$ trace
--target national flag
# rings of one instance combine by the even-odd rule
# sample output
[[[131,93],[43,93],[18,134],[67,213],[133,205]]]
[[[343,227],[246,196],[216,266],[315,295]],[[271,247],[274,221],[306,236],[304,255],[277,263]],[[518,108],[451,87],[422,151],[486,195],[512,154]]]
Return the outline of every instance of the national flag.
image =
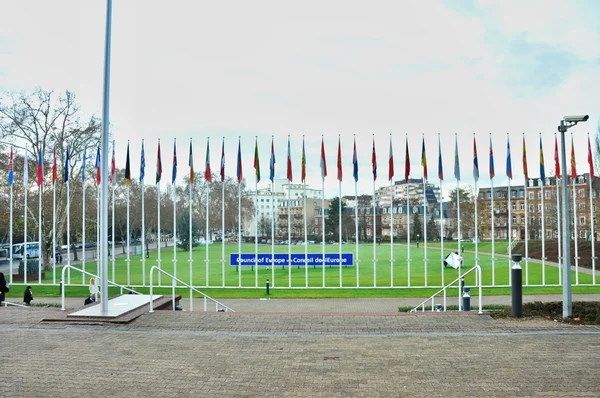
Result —
[[[84,148],[84,151],[82,159],[82,174],[81,172],[82,178],[82,185],[86,184],[85,183],[85,175],[87,159],[86,154],[86,148]]]
[[[42,186],[44,181],[43,174],[43,165],[42,152],[41,147],[38,151],[37,175],[37,183],[38,187]]]
[[[423,135],[422,144],[422,149],[421,164],[423,168],[423,173],[425,181],[426,180],[428,180],[427,164],[427,160],[425,146],[424,137]]]
[[[131,182],[131,176],[130,159],[129,144],[129,140],[128,142],[126,156],[125,175],[125,185],[129,185]]]
[[[156,178],[155,183],[158,184],[160,183],[162,175],[162,162],[161,158],[160,139],[158,142],[157,158],[156,171]]]
[[[405,164],[405,181],[408,182],[408,180],[410,173],[410,160],[409,153],[408,140],[406,136]],[[390,172],[389,179],[391,180],[394,174],[393,165],[393,158],[391,142],[391,136],[390,139]]]
[[[239,183],[241,183],[243,178],[242,167],[241,148],[241,138],[239,138],[238,148],[237,161],[237,167],[236,174],[238,182]]]
[[[114,142],[113,140],[112,157],[111,161],[111,165],[110,182],[113,183],[114,183],[116,178],[116,171],[115,152]]]
[[[13,149],[11,145],[10,158],[9,156],[8,176],[8,186],[11,187],[14,181],[14,169],[13,158],[14,154],[13,153]]]
[[[358,180],[358,163],[356,145],[356,141],[354,137],[353,161],[353,176],[356,183]]]
[[[189,157],[189,165],[190,169],[189,178],[190,184],[194,184],[195,174],[194,172],[193,155],[192,140],[190,137]]]
[[[222,183],[225,179],[225,160],[224,143],[224,139],[223,137],[222,146],[222,153],[220,167],[220,171],[221,181]]]
[[[69,146],[67,146],[66,151],[64,169],[64,182],[68,182],[69,180]]]
[[[372,157],[372,164],[373,180],[376,181],[377,177],[377,159],[376,155],[375,142],[373,138]]]
[[[274,151],[274,137],[272,137],[272,142],[270,158],[270,163],[269,168],[270,172],[269,177],[272,183],[274,181],[275,167],[275,163],[276,161]]]
[[[255,144],[254,163],[255,173],[256,177],[256,181],[257,183],[260,182],[260,172],[259,155],[258,144],[257,139],[256,137]]]
[[[292,182],[293,177],[292,168],[291,153],[290,138],[288,135],[288,145],[287,164],[287,178],[289,182]]]
[[[28,185],[28,146],[27,143],[25,148],[24,165],[24,177],[23,175],[24,186],[27,187]]]
[[[96,180],[97,186],[100,185],[101,181],[101,159],[100,146],[98,146],[97,149],[97,154],[95,163],[96,173]]]
[[[209,139],[207,139],[206,159],[205,160],[205,170],[204,177],[207,182],[212,182],[212,173],[210,165],[210,152]]]
[[[455,135],[455,154],[454,173],[455,179],[458,181],[460,181],[460,174],[459,157],[458,148],[457,135]]]
[[[558,147],[557,138],[555,134],[555,149],[554,153],[555,167],[555,174],[556,178],[560,178],[561,176],[560,168],[559,157]]]
[[[574,148],[573,137],[571,133],[572,144],[571,142],[572,147],[571,154],[571,178],[576,178],[577,176],[576,168],[575,153]]]
[[[593,179],[594,179],[595,175],[594,174],[593,160],[591,146],[589,136],[588,134],[588,162],[590,170],[590,178]]]
[[[493,179],[495,175],[494,162],[493,151],[491,135],[490,134],[490,139],[489,158],[489,171],[490,179]]]
[[[474,136],[473,147],[473,151],[474,155],[473,162],[473,177],[475,182],[477,182],[479,178],[479,174],[478,157],[475,137]]]
[[[545,181],[545,168],[543,152],[542,139],[540,134],[540,179],[543,181]]]
[[[342,169],[341,150],[341,138],[339,138],[338,145],[337,165],[337,178],[341,183],[342,179]]]
[[[57,171],[56,152],[56,147],[54,147],[53,152],[53,157],[52,176],[52,185],[55,185],[55,183],[57,179]],[[11,149],[11,155],[12,157],[12,147]],[[12,162],[12,158],[11,157],[11,162]]]
[[[523,155],[522,153],[523,159],[522,158],[523,163],[523,172],[526,180],[528,180],[528,168],[527,163],[526,146],[524,137],[523,135],[523,140],[522,149]]]
[[[442,157],[441,146],[440,137],[438,134],[438,177],[440,181],[443,181],[444,177],[443,176],[443,166]]]
[[[322,139],[321,154],[320,164],[321,170],[321,174],[323,180],[327,175],[327,171],[326,160],[324,144],[323,137]]]
[[[141,156],[140,169],[140,183],[142,183],[144,182],[145,172],[145,156],[144,145],[144,141],[142,140]]]
[[[176,179],[177,173],[177,162],[176,145],[176,141],[174,138],[173,157],[172,177],[172,184],[174,184]]]
[[[509,179],[512,179],[512,163],[511,159],[510,142],[509,137],[507,137],[507,151],[506,170],[506,174]]]
[[[304,137],[303,135],[302,150],[301,169],[301,180],[304,184],[306,177],[306,163],[305,148],[305,144]]]

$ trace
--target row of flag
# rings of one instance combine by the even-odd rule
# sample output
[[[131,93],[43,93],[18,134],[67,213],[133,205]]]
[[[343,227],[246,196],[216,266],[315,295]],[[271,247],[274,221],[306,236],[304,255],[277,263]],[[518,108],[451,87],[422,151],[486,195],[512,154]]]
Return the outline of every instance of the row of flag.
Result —
[[[41,148],[38,152],[37,171],[37,186],[44,184],[43,157]],[[473,144],[473,178],[476,183],[479,179],[479,166],[476,141],[474,137]],[[207,141],[205,169],[204,177],[207,182],[212,182],[212,174],[210,164],[210,142]],[[454,176],[457,181],[461,180],[458,146],[458,140],[455,136]],[[327,168],[324,142],[322,138],[320,161],[321,176],[323,180],[327,175]],[[341,137],[338,142],[337,161],[337,179],[341,182],[343,177],[342,164]],[[506,175],[509,179],[513,179],[510,140],[507,141]],[[287,155],[287,170],[286,177],[291,183],[293,179],[290,140],[288,136]],[[540,136],[539,159],[540,179],[544,181],[546,177],[542,141]],[[388,172],[388,182],[394,177],[394,160],[391,136],[390,138]],[[236,174],[239,183],[243,178],[242,167],[241,144],[241,137],[238,143],[237,165]],[[274,138],[272,141],[269,168],[269,179],[273,182],[275,174],[275,161]],[[254,166],[257,183],[261,177],[260,171],[258,141],[256,139],[254,155]],[[157,153],[156,184],[160,183],[162,176],[162,170],[161,149],[159,140]],[[100,146],[96,152],[95,166],[96,170],[96,184],[101,185],[101,161]],[[421,159],[424,179],[428,181],[427,160],[424,137],[423,136]],[[125,181],[126,186],[131,183],[130,151],[128,142],[126,156]],[[116,171],[115,150],[113,145],[109,177],[109,183],[116,182]],[[494,155],[490,136],[489,159],[489,179],[495,178]],[[192,141],[190,139],[189,154],[190,182],[194,183],[195,178]],[[8,181],[8,187],[14,183],[14,175],[13,150],[11,146],[9,162]],[[304,138],[303,137],[301,164],[301,180],[304,184],[306,177],[306,159]],[[555,168],[555,176],[560,178],[561,174],[557,139],[555,136],[555,148],[554,152]],[[440,181],[444,180],[441,145],[438,137],[438,177]],[[525,139],[523,138],[522,148],[523,170],[525,178],[529,179]],[[358,161],[356,149],[356,142],[354,139],[353,154],[353,179],[358,182]],[[373,140],[372,155],[372,167],[373,181],[377,180],[377,159],[375,147],[375,140]],[[142,141],[140,169],[140,182],[144,183],[145,171],[145,155],[144,144]],[[577,174],[573,139],[571,136],[571,177],[575,178]],[[173,153],[172,184],[177,179],[177,158],[176,143],[174,140]],[[405,181],[410,177],[410,161],[408,143],[408,138],[406,142],[405,165]],[[51,182],[54,186],[58,176],[57,169],[56,148],[54,148]],[[225,152],[223,139],[220,166],[220,175],[221,181],[225,181]],[[594,178],[593,159],[590,140],[588,135],[588,160],[590,176]],[[69,148],[67,145],[64,166],[64,182],[69,181]],[[28,185],[28,151],[26,146],[24,160],[24,184]],[[82,172],[82,181],[85,181],[86,155],[84,150]]]

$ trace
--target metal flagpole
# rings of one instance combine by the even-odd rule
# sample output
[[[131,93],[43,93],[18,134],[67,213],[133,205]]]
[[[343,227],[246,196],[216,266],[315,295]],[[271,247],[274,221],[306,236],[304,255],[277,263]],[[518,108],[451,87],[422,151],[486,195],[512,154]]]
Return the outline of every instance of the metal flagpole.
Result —
[[[342,192],[341,188],[342,182],[342,175],[341,152],[341,136],[339,133],[338,138],[338,156],[337,160],[338,186],[338,239],[339,263],[338,265],[339,269],[339,287],[342,287],[342,223]]]
[[[161,262],[161,215],[160,217],[161,209],[161,189],[160,191],[162,169],[160,151],[160,139],[158,139],[159,155],[157,162],[157,171],[160,171],[160,176],[157,172],[158,179],[157,184],[157,221],[157,265],[159,269],[162,269]],[[158,285],[161,286],[161,274],[159,271],[158,276]]]
[[[127,282],[128,286],[131,285],[130,259],[130,239],[131,235],[130,230],[130,186],[128,183],[127,188],[127,240],[126,244],[127,250],[126,260],[127,264]]]
[[[240,176],[238,173],[238,268],[238,287],[241,287],[242,278],[241,277],[241,248],[241,183]],[[239,163],[237,167],[239,168]],[[239,174],[239,169],[238,171]]]
[[[444,223],[444,212],[442,199],[443,197],[443,167],[441,153],[441,148],[440,135],[438,132],[438,173],[440,192],[439,210],[440,220],[440,241],[441,279],[442,281],[441,286],[445,286],[445,278],[444,255],[444,231],[443,227]],[[444,298],[444,308],[446,308],[446,303]]]
[[[192,223],[193,211],[192,193],[193,185],[193,181],[190,181],[189,188],[189,260],[188,258],[189,266],[189,282],[190,286],[194,286],[193,281],[193,259],[192,255],[193,239]],[[190,143],[192,140],[190,137]]]
[[[426,156],[424,142],[424,133],[423,135],[422,166],[424,167],[423,186],[423,228],[424,250],[423,262],[424,264],[424,282],[425,286],[428,286],[428,272],[427,243],[427,206],[426,183],[428,181]]]
[[[211,186],[207,184],[206,201],[206,211],[205,234],[205,274],[206,286],[209,286],[209,225],[209,207],[211,192]],[[210,149],[209,145],[210,137],[207,137],[207,147],[205,171],[205,181],[212,184],[212,172],[210,168]]]
[[[108,259],[107,255],[108,251],[108,185],[106,182],[108,179],[108,161],[109,111],[110,85],[110,65],[111,43],[112,0],[107,0],[106,38],[105,45],[104,93],[103,94],[103,115],[102,120],[103,130],[102,149],[103,153],[101,157],[102,169],[102,180],[104,183],[102,186],[102,219],[101,242],[102,268],[101,296],[102,304],[102,313],[108,313]]]
[[[394,267],[393,269],[394,261],[394,232],[393,225],[394,221],[393,206],[394,197],[393,170],[393,162],[392,141],[392,137],[390,133],[390,149],[389,170],[388,174],[390,185],[390,206],[389,210],[390,216],[390,286],[394,288]]]
[[[290,137],[288,134],[288,152],[287,167],[288,189],[287,211],[288,219],[288,287],[291,287],[291,271],[292,267],[291,256],[291,186],[292,182],[291,169],[291,162],[290,141]],[[272,271],[274,268],[272,266]]]
[[[101,197],[100,199],[101,193],[100,188],[101,187],[97,186],[97,208],[96,221],[97,219],[96,228],[96,249],[97,247],[96,266],[97,264],[96,274],[102,277],[101,272],[101,243],[100,239],[101,229],[101,214],[100,216],[101,210]]]
[[[360,287],[359,276],[359,265],[358,261],[359,257],[358,246],[359,235],[358,228],[358,207],[357,192],[358,170],[358,161],[356,151],[356,147],[355,134],[354,137],[354,173],[355,185],[354,183],[355,203],[354,209],[355,211],[355,246],[356,278],[356,287]]]
[[[542,198],[541,199],[542,209],[541,213],[542,221],[541,219],[542,249],[542,285],[546,285],[545,264],[546,257],[545,238],[545,211],[544,188],[544,182],[542,179],[541,184],[541,194]],[[528,275],[527,278],[528,280]]]
[[[407,133],[405,136],[406,145],[405,162],[405,181],[406,185],[407,223],[407,286],[410,287],[411,285],[411,262],[412,260],[410,252],[411,250],[410,243],[410,213],[409,190],[409,176],[410,178],[409,170],[410,162],[408,158],[408,148]]]
[[[304,253],[305,257],[304,261],[305,273],[305,287],[308,287],[308,252],[307,245],[308,247],[307,236],[307,212],[306,208],[307,204],[306,185],[305,177],[306,169],[305,147],[304,142],[304,134],[303,136],[302,147],[301,170],[301,181],[303,185],[304,192],[303,199],[303,207],[304,229]]]
[[[38,245],[39,249],[38,262],[38,284],[41,284],[42,262],[43,257],[42,254],[42,238],[43,240],[42,233],[42,188],[43,184],[40,184],[38,188]]]
[[[10,202],[9,206],[10,210],[9,233],[9,240],[10,244],[9,251],[9,283],[13,284],[13,194],[14,172],[13,149],[11,145],[10,159],[9,162],[9,169],[8,182],[10,189]],[[53,242],[53,247],[56,248],[55,241]],[[55,228],[52,229],[55,231]],[[55,233],[54,238],[55,240]]]
[[[69,148],[67,145],[66,165],[65,163],[66,173],[65,171],[67,194],[67,252],[67,265],[71,266],[70,245],[70,176],[68,176],[69,158]],[[69,285],[70,283],[70,268],[67,275]]]
[[[474,208],[475,212],[474,217],[474,232],[475,243],[475,264],[479,264],[478,249],[479,238],[478,229],[478,183],[479,175],[478,160],[478,156],[476,148],[476,144],[475,133],[474,134],[474,168],[473,172],[474,182]]]
[[[324,195],[324,190],[325,188],[324,179],[326,175],[326,159],[325,157],[323,135],[322,135],[321,158],[321,164],[322,186],[321,216],[322,236],[322,287],[325,287],[325,218]]]
[[[495,260],[496,262],[495,253],[495,223],[494,216],[495,212],[494,203],[494,190],[493,179],[495,175],[493,161],[493,154],[491,132],[490,134],[490,180],[491,204],[491,242],[492,246],[491,249],[492,259],[491,257],[492,265],[492,286],[495,286]]]
[[[275,234],[275,209],[274,188],[274,184],[272,181],[271,188],[271,204],[270,208],[271,216],[271,286],[275,286],[274,264],[275,264],[274,256]]]
[[[457,210],[457,247],[458,253],[462,254],[461,245],[461,231],[460,214],[461,216],[460,207],[460,189],[459,185],[460,181],[460,168],[459,159],[457,138],[457,134],[455,132],[455,162],[454,173],[456,181],[456,188]],[[458,310],[462,312],[462,301],[461,297],[462,293],[460,280],[458,286],[459,290],[458,305]],[[461,261],[458,268],[459,272],[458,271],[459,278],[462,274],[462,261]]]
[[[572,184],[573,218],[573,223],[574,227],[573,229],[575,254],[574,259],[575,257],[575,276],[576,280],[575,284],[578,285],[579,283],[579,273],[578,268],[579,264],[578,247],[578,226],[576,210],[576,191],[575,187],[576,181],[576,177],[572,179]]]
[[[146,244],[145,221],[145,186],[144,182],[145,168],[144,140],[142,139],[142,154],[141,175],[140,179],[141,187],[141,210],[142,214],[141,221],[141,232],[142,254],[141,258],[142,266],[142,282],[143,286],[146,286],[146,270],[145,266],[146,260]]]
[[[373,227],[372,231],[373,237],[373,287],[377,287],[377,270],[376,265],[377,261],[376,252],[376,237],[377,233],[376,224],[376,192],[375,185],[377,174],[377,170],[376,153],[375,148],[374,133],[373,136],[373,147],[372,154],[373,188],[372,202],[373,212]]]
[[[221,173],[222,207],[222,219],[221,244],[221,248],[222,280],[222,287],[226,286],[225,285],[225,215],[224,213],[225,209],[224,205],[225,197],[225,169],[224,140],[223,136],[222,148],[221,167]]]
[[[27,272],[28,268],[27,251],[27,231],[28,222],[27,217],[28,204],[27,206],[28,196],[28,148],[27,143],[25,148],[24,167],[24,196],[25,194],[24,203],[24,243],[22,253],[22,258],[24,265],[23,271],[24,277],[23,283],[27,285]]]
[[[561,230],[561,214],[559,182],[560,178],[557,176],[555,177],[556,189],[556,194],[557,216],[557,229],[556,229],[558,237],[558,265],[559,273],[558,277],[559,285],[562,285],[562,267],[563,261],[562,257]]]
[[[528,177],[526,174],[525,178],[524,191],[525,199],[524,197],[525,213],[525,286],[529,285],[528,258],[529,260],[528,243],[529,238],[528,231],[528,217],[529,219],[528,212]]]
[[[508,187],[508,194],[507,192],[508,200],[508,228],[507,232],[509,245],[508,250],[509,250],[508,263],[509,285],[513,286],[512,285],[511,263],[512,251],[512,219],[511,212],[512,208],[511,203],[511,190],[512,168],[512,163],[510,160],[510,155],[509,133],[507,133],[507,167]],[[508,175],[509,170],[511,175]]]
[[[86,269],[86,259],[85,255],[86,251],[86,219],[85,214],[86,210],[85,189],[85,166],[87,161],[86,152],[84,148],[82,171],[82,261],[82,269],[85,273]],[[85,284],[86,274],[82,273],[81,278],[82,276],[82,284],[86,285]]]
[[[176,205],[177,199],[175,182],[177,170],[176,147],[176,140],[174,137],[174,155],[173,160],[172,181],[173,219],[173,274],[176,279],[177,275],[177,230],[176,209]]]
[[[259,158],[258,151],[257,136],[255,136],[255,169],[256,173],[255,184],[255,197],[254,202],[256,207],[254,216],[255,250],[254,266],[255,270],[255,288],[258,287],[258,220],[259,210],[258,201],[257,197],[258,191],[257,185],[260,177],[259,167]]]
[[[595,178],[594,173],[593,165],[593,161],[590,142],[588,132],[588,162],[590,170],[588,179],[589,185],[589,198],[590,220],[590,231],[592,267],[592,284],[595,285],[596,283],[596,266],[595,243],[595,234],[593,209],[592,192],[592,180]]]

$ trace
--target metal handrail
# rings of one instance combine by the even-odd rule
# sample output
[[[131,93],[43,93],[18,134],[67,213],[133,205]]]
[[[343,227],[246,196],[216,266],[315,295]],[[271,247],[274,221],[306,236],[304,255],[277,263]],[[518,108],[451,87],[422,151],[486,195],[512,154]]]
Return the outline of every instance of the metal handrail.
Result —
[[[66,284],[62,282],[65,280],[65,271],[68,269],[72,269],[86,275],[99,279],[100,277],[96,275],[78,268],[71,265],[65,265],[62,269],[61,278],[62,289],[61,290],[61,310],[65,312],[65,290]],[[134,293],[135,295],[140,293],[123,285],[118,284],[107,279],[108,285],[116,286]]]
[[[202,292],[198,290],[192,286],[180,280],[157,266],[153,266],[150,270],[150,308],[149,312],[154,312],[153,307],[153,274],[154,270],[158,270],[160,273],[164,274],[169,277],[172,281],[172,306],[175,311],[175,296],[176,282],[181,283],[184,287],[188,287],[190,290],[190,311],[193,311],[193,291],[194,291],[202,295],[204,299],[204,312],[208,311],[207,310],[207,300],[214,302],[216,306],[217,313],[221,307],[226,312],[235,312],[234,310],[222,303],[208,296]]]
[[[0,305],[4,305],[6,307],[10,306],[8,305],[19,307],[30,308],[30,306],[25,305],[11,302],[3,301],[2,301]]]
[[[481,269],[479,265],[476,265],[470,269],[461,275],[460,275],[453,281],[428,298],[412,309],[411,308],[410,312],[416,312],[420,308],[423,313],[425,310],[425,304],[431,300],[432,304],[431,307],[431,311],[435,311],[435,302],[434,298],[441,293],[445,294],[444,295],[444,306],[443,310],[446,311],[446,290],[458,282],[465,276],[469,274],[474,271],[476,275],[476,286],[478,289],[478,303],[479,305],[478,314],[482,314],[482,282]],[[460,282],[459,284],[459,301],[462,293],[460,290]]]

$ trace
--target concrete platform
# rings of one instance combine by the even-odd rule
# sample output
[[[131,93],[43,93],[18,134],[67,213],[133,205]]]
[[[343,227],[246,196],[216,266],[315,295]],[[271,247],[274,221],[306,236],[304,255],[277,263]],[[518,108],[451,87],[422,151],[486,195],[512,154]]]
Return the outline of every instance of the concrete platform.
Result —
[[[86,318],[117,318],[137,309],[144,306],[149,306],[150,300],[150,295],[134,294],[126,294],[108,300],[108,310],[106,313],[102,311],[102,304],[98,302],[92,305],[89,305],[82,309],[71,313],[66,316],[69,318],[75,318],[79,317]],[[153,301],[155,301],[162,298],[162,295],[153,295]]]

